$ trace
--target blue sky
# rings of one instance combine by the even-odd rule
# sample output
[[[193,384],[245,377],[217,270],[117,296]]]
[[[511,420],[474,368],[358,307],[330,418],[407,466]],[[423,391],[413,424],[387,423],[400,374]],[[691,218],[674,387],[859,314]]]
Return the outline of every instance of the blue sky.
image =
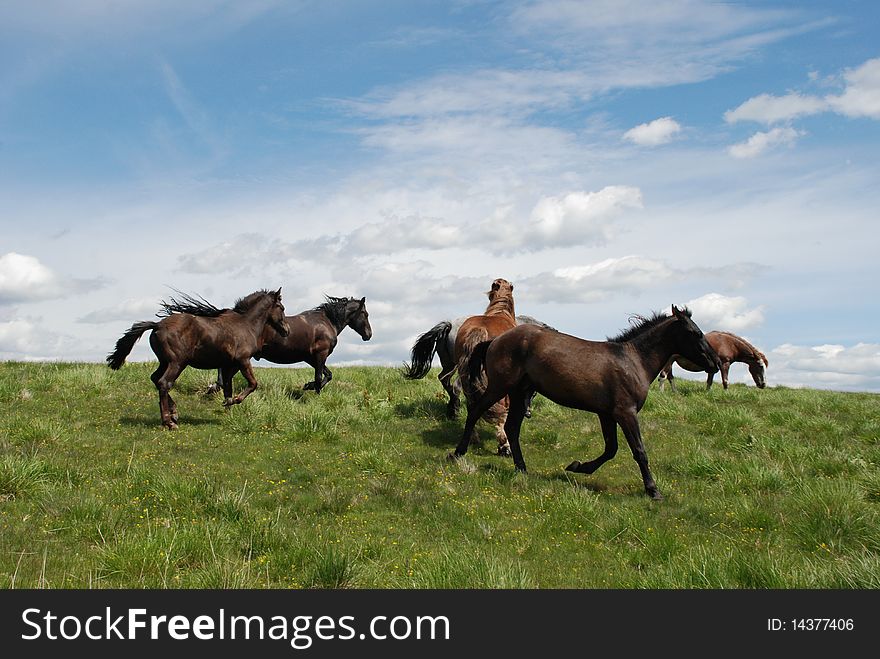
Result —
[[[876,221],[880,198],[880,10],[874,2],[535,1],[381,2],[192,2],[88,0],[22,3],[0,3],[0,359],[101,360],[130,323],[152,317],[171,287],[204,295],[222,307],[255,289],[282,286],[289,312],[313,307],[325,294],[366,296],[375,332],[371,343],[345,333],[333,359],[338,363],[400,364],[416,336],[440,320],[482,312],[490,280],[500,276],[514,281],[517,309],[579,336],[600,340],[626,327],[628,316],[688,303],[703,330],[724,329],[745,336],[769,355],[768,383],[880,392]],[[733,366],[732,380],[748,382],[747,368]],[[153,358],[144,340],[133,358]]]

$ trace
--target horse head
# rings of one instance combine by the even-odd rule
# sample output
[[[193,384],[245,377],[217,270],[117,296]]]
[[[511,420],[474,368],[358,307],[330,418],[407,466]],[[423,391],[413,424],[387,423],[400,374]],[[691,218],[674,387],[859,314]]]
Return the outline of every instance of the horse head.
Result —
[[[365,296],[359,300],[355,299],[350,300],[349,305],[350,310],[348,310],[346,324],[360,335],[363,341],[369,341],[372,336],[372,330],[369,321],[369,315],[365,306]]]
[[[497,278],[492,283],[490,290],[486,293],[490,300],[493,301],[499,297],[504,296],[511,296],[514,289],[514,287],[512,283],[502,278]]]
[[[272,301],[267,317],[267,323],[283,337],[289,336],[290,329],[285,317],[285,310],[281,300],[281,287],[276,291],[268,293]]]
[[[717,354],[707,341],[704,334],[692,319],[690,311],[686,308],[681,310],[672,304],[672,310],[676,328],[675,337],[675,353],[684,357],[710,373],[717,373],[720,369],[721,363]]]
[[[757,387],[760,389],[766,388],[765,366],[769,364],[764,354],[758,353],[753,360],[747,362],[751,374]]]

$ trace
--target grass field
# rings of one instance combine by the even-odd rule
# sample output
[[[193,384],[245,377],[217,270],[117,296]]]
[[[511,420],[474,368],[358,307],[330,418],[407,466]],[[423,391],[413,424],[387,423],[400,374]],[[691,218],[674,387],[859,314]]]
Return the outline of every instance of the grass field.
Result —
[[[162,431],[150,364],[128,364],[116,373],[99,364],[0,363],[0,585],[9,588],[366,588],[880,588],[880,395],[734,386],[726,391],[679,379],[679,393],[652,389],[640,419],[652,470],[666,501],[654,502],[645,497],[638,469],[623,441],[619,455],[590,477],[563,472],[568,462],[596,457],[602,446],[597,416],[559,407],[539,397],[521,438],[529,474],[516,474],[509,458],[496,457],[491,428],[481,425],[483,443],[457,464],[444,459],[457,441],[463,422],[444,419],[445,400],[435,374],[411,383],[389,368],[334,368],[334,380],[320,396],[299,391],[311,373],[293,369],[257,369],[261,388],[241,405],[224,412],[219,398],[202,395],[213,374],[187,369],[174,389],[182,420],[178,432]]]

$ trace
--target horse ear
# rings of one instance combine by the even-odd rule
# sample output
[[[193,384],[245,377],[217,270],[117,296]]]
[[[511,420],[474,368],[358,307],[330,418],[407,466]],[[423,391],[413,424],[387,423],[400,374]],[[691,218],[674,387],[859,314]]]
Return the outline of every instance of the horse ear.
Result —
[[[497,291],[500,287],[500,285],[499,280],[496,279],[492,284],[491,289],[493,291]]]
[[[681,317],[681,311],[673,304],[672,303],[671,308],[674,316],[679,317]]]
[[[362,297],[360,301],[360,306],[363,308],[365,305],[365,297]]]
[[[281,296],[281,292],[282,288],[280,286],[276,293],[276,295],[280,300]]]

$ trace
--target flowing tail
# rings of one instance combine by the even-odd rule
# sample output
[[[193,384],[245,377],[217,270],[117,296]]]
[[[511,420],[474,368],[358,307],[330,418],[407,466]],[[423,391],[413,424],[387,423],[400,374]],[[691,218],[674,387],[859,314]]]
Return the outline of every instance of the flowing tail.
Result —
[[[425,377],[431,368],[433,358],[438,346],[442,341],[446,341],[452,326],[450,321],[442,321],[426,332],[419,336],[412,348],[410,364],[404,363],[403,376],[408,379],[420,379]]]
[[[468,401],[474,401],[482,394],[486,387],[485,375],[482,367],[484,362],[479,359],[472,363],[471,359],[480,343],[488,343],[489,333],[485,328],[477,326],[470,329],[464,337],[461,346],[461,352],[457,366],[463,393]],[[485,348],[482,355],[485,356]],[[472,365],[476,368],[471,370]]]
[[[136,322],[117,342],[114,352],[105,357],[109,367],[114,370],[121,368],[136,342],[138,341],[142,334],[148,330],[155,329],[159,326],[159,322],[147,321]]]
[[[476,344],[471,352],[468,364],[469,379],[472,381],[479,381],[484,370],[487,351],[493,340],[491,339]]]

